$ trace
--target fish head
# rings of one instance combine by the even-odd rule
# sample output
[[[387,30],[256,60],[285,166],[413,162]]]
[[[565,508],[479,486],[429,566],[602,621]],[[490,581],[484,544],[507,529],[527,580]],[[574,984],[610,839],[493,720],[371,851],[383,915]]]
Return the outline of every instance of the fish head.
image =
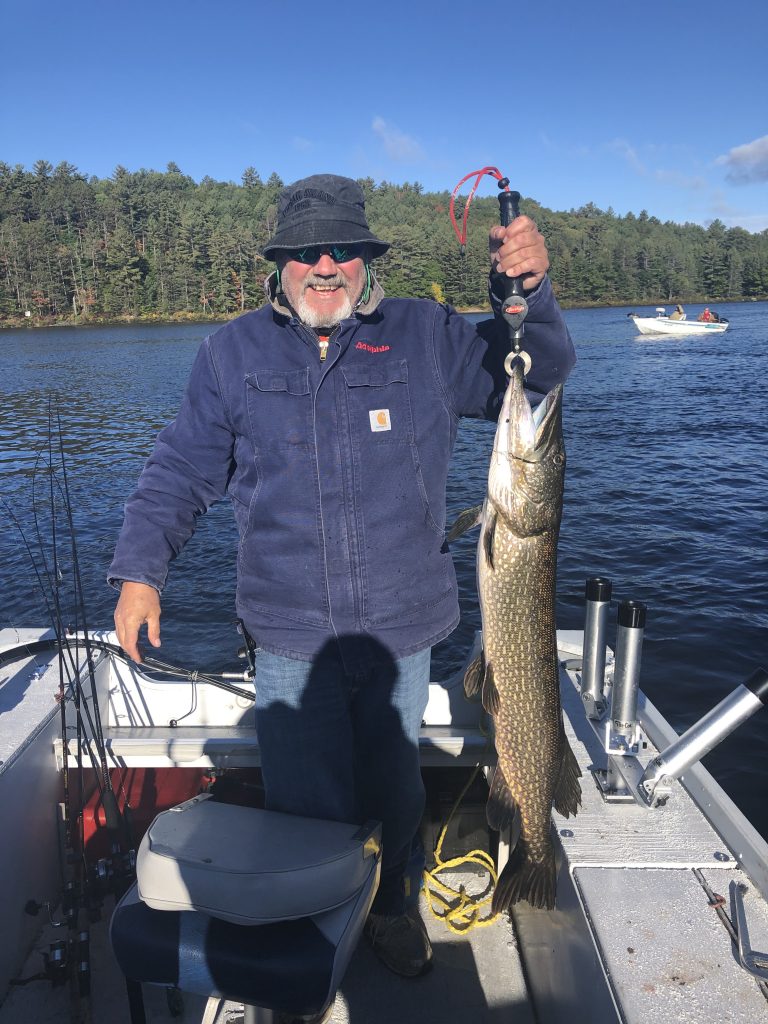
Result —
[[[551,390],[536,409],[532,410],[524,389],[522,360],[514,360],[497,427],[489,475],[488,494],[497,511],[520,536],[527,535],[558,527],[561,513],[566,458],[562,430],[562,383]]]

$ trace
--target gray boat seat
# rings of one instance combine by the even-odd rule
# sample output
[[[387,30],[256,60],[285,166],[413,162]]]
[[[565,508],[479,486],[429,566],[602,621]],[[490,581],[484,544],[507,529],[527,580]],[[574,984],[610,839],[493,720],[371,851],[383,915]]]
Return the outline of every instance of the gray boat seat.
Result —
[[[378,885],[380,866],[380,827],[377,822],[359,826],[305,818],[221,803],[204,795],[158,815],[142,841],[137,858],[137,881],[118,903],[111,922],[110,937],[116,958],[128,981],[133,1014],[136,1001],[136,983],[152,983],[241,1002],[247,1006],[296,1015],[320,1013],[332,1002],[359,938]],[[131,1018],[140,1021],[142,1010]]]

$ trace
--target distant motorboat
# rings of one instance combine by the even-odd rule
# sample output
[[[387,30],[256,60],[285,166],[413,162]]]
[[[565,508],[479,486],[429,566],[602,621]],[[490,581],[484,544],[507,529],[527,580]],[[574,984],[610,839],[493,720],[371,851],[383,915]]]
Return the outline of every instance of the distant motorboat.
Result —
[[[641,334],[663,334],[682,335],[716,333],[723,333],[728,329],[729,321],[725,319],[707,321],[695,320],[690,320],[686,318],[674,319],[667,315],[664,307],[656,307],[656,317],[647,317],[634,314],[627,314]]]

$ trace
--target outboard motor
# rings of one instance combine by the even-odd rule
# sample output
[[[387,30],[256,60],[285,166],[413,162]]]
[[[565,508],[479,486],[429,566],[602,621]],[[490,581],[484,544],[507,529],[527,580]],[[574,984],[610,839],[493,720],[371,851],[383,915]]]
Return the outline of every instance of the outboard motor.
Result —
[[[318,820],[218,802],[203,794],[158,815],[142,841],[137,858],[137,881],[114,910],[110,935],[115,956],[128,981],[132,1024],[142,1024],[144,1017],[140,983],[155,984],[245,1004],[245,1024],[271,1024],[275,1012],[297,1015],[321,1014],[332,1003],[359,938],[378,885],[381,859],[380,825],[374,821],[361,826]]]

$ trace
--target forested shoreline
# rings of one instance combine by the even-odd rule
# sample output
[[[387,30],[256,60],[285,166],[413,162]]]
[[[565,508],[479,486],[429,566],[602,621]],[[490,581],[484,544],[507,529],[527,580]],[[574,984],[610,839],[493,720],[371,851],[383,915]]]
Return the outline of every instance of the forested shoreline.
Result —
[[[253,166],[246,169],[239,184],[205,178],[198,184],[171,162],[165,171],[117,169],[110,178],[89,177],[67,162],[55,167],[41,159],[30,170],[0,162],[0,324],[80,323],[144,319],[224,319],[264,303],[263,281],[273,267],[259,253],[274,229],[278,194],[284,183],[274,172],[264,182]],[[554,212],[523,196],[521,210],[534,218],[548,241],[553,284],[562,306],[611,305],[760,300],[768,298],[768,230],[756,235],[715,220],[708,226],[663,222],[645,212],[620,216],[590,204],[577,210]],[[450,192],[425,192],[420,183],[378,183],[362,178],[371,229],[393,246],[374,266],[387,294],[442,299],[460,308],[487,306],[487,230],[499,218],[496,196],[474,197],[470,212],[466,256],[462,256],[448,217]]]

